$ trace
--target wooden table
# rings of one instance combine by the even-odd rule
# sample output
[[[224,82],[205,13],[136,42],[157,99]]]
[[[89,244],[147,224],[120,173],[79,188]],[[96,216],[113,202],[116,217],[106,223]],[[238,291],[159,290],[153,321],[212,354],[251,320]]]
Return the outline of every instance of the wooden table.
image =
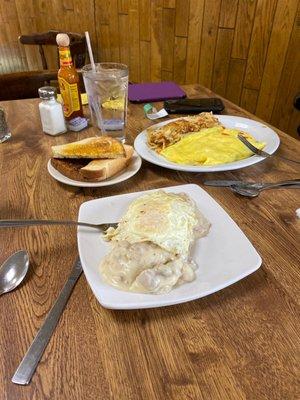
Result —
[[[0,372],[0,398],[9,400],[32,399],[125,399],[198,399],[211,400],[238,399],[276,399],[285,400],[299,398],[299,341],[297,337],[300,331],[297,307],[299,300],[299,223],[294,212],[300,206],[300,192],[296,190],[265,191],[257,198],[251,200],[234,194],[227,188],[204,187],[212,195],[241,227],[262,256],[263,265],[257,272],[230,287],[200,300],[166,308],[131,311],[113,311],[102,308],[93,295],[83,275],[78,282],[30,385],[23,387],[12,384],[11,377],[44,319],[66,279],[77,254],[76,229],[65,227],[36,227],[0,230],[1,262],[18,249],[25,248],[30,252],[30,272],[23,285],[17,290],[1,297]],[[2,103],[7,112],[13,136],[12,140],[0,145],[1,187],[1,218],[31,218],[76,219],[79,206],[82,202],[98,197],[188,183],[202,184],[205,178],[232,178],[270,181],[299,178],[300,166],[274,158],[238,171],[209,174],[182,173],[160,168],[145,162],[138,174],[129,180],[115,186],[93,189],[74,188],[58,183],[48,175],[46,166],[50,153],[50,146],[77,139],[76,133],[51,138],[42,133],[38,112],[38,100],[22,100]],[[142,105],[129,105],[128,136],[130,141],[151,122],[143,117]],[[278,131],[281,139],[280,154],[293,158],[299,157],[299,142]],[[191,97],[213,95],[209,91],[197,85],[184,87]],[[226,101],[226,113],[255,118],[238,107]],[[91,130],[79,134],[81,138],[92,134]]]

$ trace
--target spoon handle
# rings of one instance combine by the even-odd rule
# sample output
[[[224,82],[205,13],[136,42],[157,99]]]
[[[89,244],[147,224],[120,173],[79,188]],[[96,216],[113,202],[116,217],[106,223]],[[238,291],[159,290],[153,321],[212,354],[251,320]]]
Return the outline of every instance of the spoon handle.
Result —
[[[300,181],[299,179],[297,180],[293,180],[283,181],[275,183],[271,183],[263,185],[259,188],[259,190],[263,190],[266,189],[279,187],[294,188],[299,188],[300,186]]]
[[[58,322],[63,310],[76,283],[82,272],[82,267],[79,258],[77,258],[70,275],[56,301],[47,316],[44,322],[16,371],[12,379],[13,383],[21,385],[27,385],[30,381],[46,347]]]

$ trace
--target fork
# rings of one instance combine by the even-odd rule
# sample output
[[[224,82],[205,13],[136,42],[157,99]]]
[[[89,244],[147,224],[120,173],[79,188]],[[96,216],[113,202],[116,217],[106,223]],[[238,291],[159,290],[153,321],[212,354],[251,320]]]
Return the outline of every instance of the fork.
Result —
[[[249,149],[254,153],[265,158],[276,156],[284,160],[300,164],[300,161],[294,160],[281,156],[277,154],[270,154],[262,150],[257,148],[248,141],[243,135],[239,134],[238,135],[238,139]]]
[[[116,228],[119,223],[101,224],[95,224],[76,221],[68,220],[51,220],[29,219],[20,219],[18,220],[0,220],[0,228],[11,227],[17,227],[37,225],[67,225],[80,226],[98,229],[105,231],[111,227]]]

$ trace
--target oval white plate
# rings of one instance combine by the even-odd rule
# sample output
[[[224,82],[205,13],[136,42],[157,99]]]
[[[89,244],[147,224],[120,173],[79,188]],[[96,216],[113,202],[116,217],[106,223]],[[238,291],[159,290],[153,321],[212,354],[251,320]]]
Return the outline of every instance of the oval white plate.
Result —
[[[68,185],[80,187],[99,187],[113,185],[121,182],[130,178],[137,173],[141,166],[141,159],[139,155],[134,151],[131,161],[127,168],[120,173],[116,175],[109,179],[103,181],[97,182],[85,182],[73,180],[67,177],[55,169],[51,164],[51,160],[49,160],[47,166],[49,174],[55,179],[60,182]]]
[[[147,133],[144,129],[136,138],[134,144],[135,149],[142,158],[152,163],[169,169],[192,172],[210,172],[234,170],[246,167],[257,163],[265,159],[264,158],[256,155],[250,157],[242,160],[229,163],[212,166],[195,166],[178,164],[174,163],[159,155],[153,150],[148,147],[147,142]],[[258,141],[262,141],[266,143],[264,150],[270,154],[274,153],[279,146],[280,140],[276,132],[267,126],[257,121],[241,117],[224,115],[214,115],[217,117],[221,124],[230,129],[239,129],[249,133]],[[171,122],[171,119],[152,126],[151,127],[158,128]],[[181,118],[177,118],[173,121],[180,119]]]

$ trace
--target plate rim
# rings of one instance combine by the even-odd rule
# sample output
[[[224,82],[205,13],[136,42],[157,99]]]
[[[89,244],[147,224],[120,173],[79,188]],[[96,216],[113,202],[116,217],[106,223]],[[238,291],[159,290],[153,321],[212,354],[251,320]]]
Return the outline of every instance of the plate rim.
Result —
[[[100,304],[105,308],[119,310],[125,310],[142,309],[164,307],[184,303],[202,298],[208,296],[234,284],[255,272],[262,266],[262,258],[248,237],[229,214],[213,197],[197,184],[184,184],[180,185],[177,185],[134,192],[126,193],[94,199],[83,202],[80,206],[78,213],[78,219],[80,222],[83,209],[89,206],[89,204],[108,199],[112,197],[128,196],[132,194],[141,194],[157,190],[172,189],[180,187],[187,187],[199,189],[205,192],[223,211],[230,220],[231,224],[237,227],[240,232],[246,239],[250,247],[254,252],[256,259],[252,267],[227,282],[216,287],[205,291],[201,295],[197,294],[194,294],[183,299],[178,299],[178,301],[170,299],[162,300],[157,304],[152,304],[150,305],[146,303],[142,304],[135,303],[127,303],[123,301],[116,303],[106,302],[97,289],[93,281],[90,280],[88,274],[84,271],[89,268],[82,259],[82,252],[80,248],[81,241],[79,239],[82,228],[78,227],[77,234],[78,250],[84,272],[88,283],[93,293]],[[133,295],[140,295],[137,293],[130,293]],[[153,295],[153,302],[155,302],[155,295]],[[118,289],[112,288],[112,289],[116,290]]]
[[[198,173],[201,172],[217,172],[235,170],[248,167],[265,160],[265,158],[257,155],[254,155],[244,159],[230,163],[211,166],[197,166],[178,164],[171,162],[156,154],[155,151],[147,147],[149,154],[141,147],[147,146],[144,139],[147,129],[163,126],[173,121],[189,118],[186,116],[182,117],[174,118],[164,121],[162,121],[147,128],[146,128],[137,135],[134,141],[134,147],[138,154],[145,160],[153,164],[169,169],[181,171]],[[220,118],[236,119],[236,118],[251,122],[257,123],[258,127],[267,128],[273,136],[275,142],[273,148],[267,151],[271,154],[276,152],[280,144],[280,139],[277,133],[267,125],[259,121],[244,117],[233,115],[214,114],[217,118],[222,117]]]
[[[109,186],[117,184],[129,179],[133,176],[140,170],[142,163],[142,158],[134,148],[134,152],[132,157],[131,162],[137,162],[137,166],[132,172],[129,176],[116,182],[112,183],[108,180],[101,181],[97,182],[91,182],[77,181],[67,177],[57,170],[51,163],[51,157],[47,163],[47,168],[48,172],[52,178],[63,184],[75,187],[87,187],[92,188]],[[122,176],[130,165],[130,163],[123,172],[118,176]],[[54,174],[60,174],[63,178],[58,177]],[[66,179],[71,182],[66,182],[62,179]]]

